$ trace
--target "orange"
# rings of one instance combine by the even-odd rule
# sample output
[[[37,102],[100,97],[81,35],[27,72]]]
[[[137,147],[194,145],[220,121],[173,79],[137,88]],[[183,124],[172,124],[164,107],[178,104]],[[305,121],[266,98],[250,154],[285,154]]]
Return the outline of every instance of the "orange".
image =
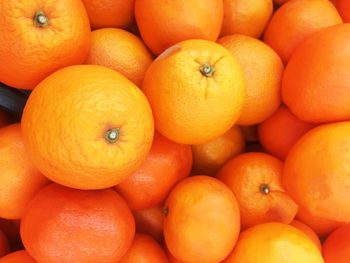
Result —
[[[164,220],[164,236],[167,247],[172,255],[179,260],[187,262],[199,262],[204,263],[215,262],[219,262],[226,258],[233,248],[239,235],[240,228],[238,204],[231,190],[225,185],[217,179],[207,176],[194,176],[183,180],[175,186],[169,195],[164,206],[165,219]]]
[[[266,224],[257,225],[242,232],[236,245],[232,253],[223,263],[247,263],[253,262],[276,263],[288,262],[289,263],[324,263],[320,252],[315,244],[300,230],[289,225],[278,223],[264,223]]]
[[[350,22],[350,2],[347,0],[337,0],[336,5],[337,8],[345,24]]]
[[[90,28],[87,14],[83,4],[80,0],[62,0],[58,1],[44,0],[28,0],[26,1],[6,1],[0,3],[0,75],[0,82],[16,88],[25,89],[32,89],[41,81],[46,77],[59,69],[70,65],[79,64],[83,62],[88,51],[90,38]]]
[[[158,55],[171,46],[181,41],[192,39],[202,39],[214,41],[218,38],[221,29],[223,16],[223,4],[222,0],[188,0],[170,1],[148,0],[135,0],[135,17],[139,30],[144,41],[149,48],[154,54]]]
[[[247,35],[252,37],[259,38],[262,34],[273,12],[273,0],[224,0],[224,17],[222,29],[221,36],[224,36],[234,34],[240,34]]]
[[[99,189],[114,186],[122,181],[135,171],[146,157],[152,143],[154,126],[151,109],[144,95],[137,87],[124,77],[113,70],[101,66],[89,65],[82,65],[68,67],[54,73],[38,85],[31,95],[25,107],[22,119],[22,129],[25,143],[32,157],[35,164],[42,173],[50,179],[65,186],[82,189]]]
[[[169,261],[162,247],[151,237],[147,235],[143,234],[136,234],[133,242],[131,246],[120,262],[121,263],[135,263],[139,262],[146,263],[168,263]]]
[[[135,220],[136,228],[136,232],[146,234],[151,236],[156,240],[161,243],[163,240],[163,223],[164,219],[163,214],[163,205],[157,205],[157,206],[142,210],[133,210],[132,212]]]
[[[324,29],[319,32],[315,33],[302,43],[292,56],[286,68],[282,83],[282,97],[284,102],[297,117],[305,121],[316,123],[348,120],[350,116],[349,106],[350,102],[350,80],[347,76],[350,65],[350,47],[348,41],[350,34],[350,24],[341,24]]]
[[[233,53],[242,67],[247,84],[246,88],[247,92],[246,97],[242,111],[237,121],[237,124],[242,125],[251,125],[259,123],[268,118],[279,106],[281,102],[280,86],[284,69],[283,63],[279,57],[271,48],[261,41],[251,37],[243,35],[231,35],[219,39],[218,43],[222,45]]]
[[[9,253],[10,251],[10,246],[7,238],[1,229],[0,230],[0,258]]]
[[[7,256],[0,258],[0,263],[36,263],[25,250],[20,250],[22,251],[17,251],[7,255]]]
[[[320,252],[322,252],[322,246],[320,240],[318,236],[312,228],[302,222],[297,220],[293,220],[290,224],[292,226],[300,230],[306,234],[314,243],[316,245]]]
[[[12,117],[8,112],[0,108],[0,128],[14,122],[14,121]]]
[[[23,249],[23,245],[21,241],[20,234],[20,220],[8,220],[1,218],[0,219],[0,229],[2,229],[4,233],[8,240],[11,250],[12,251]]]
[[[49,182],[48,179],[41,174],[34,165],[29,155],[24,147],[20,124],[14,124],[0,129],[0,165],[1,169],[0,184],[0,217],[10,219],[20,219],[27,204],[40,189]]]
[[[126,28],[130,26],[133,21],[134,17],[134,0],[81,0],[84,4],[88,14],[91,26],[93,29],[100,28],[111,27]]]
[[[259,224],[269,222],[279,222],[289,224],[294,218],[297,212],[298,206],[291,198],[282,186],[282,173],[283,163],[273,156],[263,153],[245,153],[234,158],[227,163],[217,174],[217,178],[222,181],[232,190],[236,197],[239,205],[241,218],[241,224],[243,229]]]
[[[346,225],[336,229],[335,231],[331,233],[325,241],[323,245],[323,255],[325,263],[348,263],[350,260],[350,225]]]
[[[266,29],[264,36],[264,41],[274,49],[280,56],[286,65],[294,51],[306,38],[314,33],[319,31],[324,28],[334,25],[342,23],[342,20],[333,4],[328,0],[291,0],[278,9],[274,14]]]
[[[192,167],[192,156],[191,147],[187,145],[179,144],[169,140],[158,133],[155,134],[152,147],[143,163],[139,169],[119,184],[115,188],[127,202],[129,207],[133,210],[150,208],[164,201],[173,186],[179,181],[189,175]]]
[[[309,226],[322,238],[327,236],[333,231],[337,228],[345,224],[345,223],[332,220],[315,216],[314,216],[307,210],[300,206],[299,205],[299,209],[296,218]]]
[[[140,39],[134,35],[122,29],[110,28],[104,28],[92,32],[92,39],[90,49],[84,64],[91,64],[104,66],[115,70],[127,78],[140,88],[146,71],[152,62],[153,58],[152,54],[148,50]]]
[[[240,65],[230,52],[218,44],[205,40],[188,40],[177,44],[166,51],[152,63],[145,76],[142,88],[152,106],[156,129],[166,137],[176,142],[186,144],[201,144],[206,143],[222,135],[230,129],[238,118],[244,101],[245,93],[245,79]]]
[[[214,176],[219,169],[229,160],[234,157],[244,152],[245,146],[245,141],[242,132],[241,128],[238,126],[233,126],[230,130],[223,135],[205,144],[195,145],[192,146],[193,160],[193,167],[192,174],[203,174],[207,175]]]
[[[350,180],[348,176],[348,172],[350,168],[350,138],[348,135],[350,132],[350,122],[342,122],[318,126],[307,133],[293,146],[286,159],[283,172],[283,184],[289,193],[298,204],[303,207],[313,216],[319,217],[336,221],[350,221],[350,201],[347,197],[349,192]]]
[[[288,153],[292,147],[298,140],[302,136],[308,131],[314,127],[315,125],[301,120],[291,113],[289,109],[286,106],[282,105],[277,111],[266,120],[259,125],[258,130],[259,139],[261,144],[267,152],[283,160],[285,159]]]
[[[127,205],[120,195],[111,189],[91,191],[85,191],[68,188],[55,184],[51,184],[43,189],[32,199],[27,207],[21,222],[21,235],[23,243],[28,252],[33,258],[39,262],[51,263],[72,262],[80,262],[93,263],[97,262],[112,263],[119,262],[129,248],[133,240],[135,231],[135,224],[132,214]]]

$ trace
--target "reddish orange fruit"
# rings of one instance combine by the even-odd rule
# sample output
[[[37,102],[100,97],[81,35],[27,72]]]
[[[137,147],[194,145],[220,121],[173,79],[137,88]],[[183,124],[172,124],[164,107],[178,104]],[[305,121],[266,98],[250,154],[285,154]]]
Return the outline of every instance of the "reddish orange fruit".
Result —
[[[350,225],[346,225],[336,229],[335,231],[331,233],[325,241],[323,245],[323,255],[325,263],[348,263],[350,260]]]
[[[258,127],[258,133],[260,142],[266,151],[282,160],[284,160],[292,147],[298,140],[302,136],[311,129],[315,127],[315,125],[301,120],[291,113],[289,109],[286,106],[282,105],[275,113],[262,123]]]
[[[291,198],[282,186],[282,171],[283,163],[273,156],[263,153],[245,153],[234,158],[221,168],[216,177],[224,182],[233,192],[237,199],[240,209],[242,230],[243,229],[259,224],[269,222],[279,222],[289,224],[294,218],[298,209],[297,205]]]
[[[283,262],[294,263],[324,263],[320,252],[314,243],[300,230],[289,225],[278,223],[267,223],[255,226],[246,230],[241,233],[236,246],[231,254],[223,263],[243,263],[258,262],[279,263]]]
[[[350,2],[347,0],[337,0],[336,3],[337,8],[341,16],[344,21],[344,23],[349,23],[350,21]]]
[[[165,219],[164,220],[164,237],[168,248],[171,254],[181,261],[206,263],[213,262],[219,262],[226,258],[235,245],[240,229],[238,204],[231,190],[225,184],[214,178],[207,176],[195,176],[185,179],[175,186],[169,195],[164,206]]]
[[[104,66],[115,70],[127,78],[140,88],[146,71],[152,62],[153,57],[141,40],[134,35],[122,29],[110,28],[104,28],[92,32],[92,39],[90,49],[84,64],[91,64]]]
[[[290,224],[292,226],[300,230],[306,234],[314,243],[316,245],[320,252],[322,252],[322,246],[320,240],[318,236],[313,229],[309,226],[302,222],[297,220],[293,220]]]
[[[4,257],[0,258],[0,263],[38,263],[24,250],[20,250],[7,255]]]
[[[84,262],[88,263],[97,262],[112,263],[119,262],[129,248],[134,237],[135,227],[133,216],[126,203],[119,194],[110,189],[94,191],[85,191],[68,188],[55,184],[51,184],[43,189],[31,200],[21,221],[21,235],[24,246],[33,258],[39,262],[53,263],[70,262]]]
[[[192,39],[202,39],[216,41],[220,33],[223,17],[223,0],[192,0],[170,1],[146,0],[135,0],[135,18],[142,37],[146,44],[154,54],[158,55],[171,46],[181,41]]]
[[[147,235],[141,234],[136,234],[133,242],[131,246],[127,252],[121,260],[120,263],[134,263],[138,262],[147,263],[168,263],[169,261],[162,247],[151,237]]]
[[[33,89],[39,82],[52,73],[64,67],[77,64],[81,64],[84,60],[88,52],[90,37],[90,27],[88,17],[84,6],[80,0],[62,0],[58,1],[42,0],[28,0],[26,1],[8,1],[0,3],[0,44],[1,48],[0,53],[0,82],[16,88],[25,89]]]
[[[193,160],[193,167],[192,174],[203,174],[207,175],[214,176],[219,169],[229,160],[238,155],[244,152],[245,146],[245,141],[242,132],[241,128],[238,126],[233,126],[230,130],[223,135],[214,140],[209,142],[205,144],[194,145],[192,146]]]

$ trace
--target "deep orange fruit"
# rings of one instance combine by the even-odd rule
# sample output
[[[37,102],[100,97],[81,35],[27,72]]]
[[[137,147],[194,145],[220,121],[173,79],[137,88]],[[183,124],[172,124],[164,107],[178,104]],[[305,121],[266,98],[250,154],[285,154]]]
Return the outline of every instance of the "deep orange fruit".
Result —
[[[0,258],[0,263],[37,263],[25,250],[21,250],[9,254],[4,257]]]
[[[339,12],[341,16],[344,21],[344,23],[349,23],[350,21],[350,2],[347,0],[337,0],[336,5]]]
[[[331,233],[325,241],[323,245],[323,255],[325,262],[326,263],[346,263],[350,261],[350,225],[346,225],[336,229],[335,231]]]

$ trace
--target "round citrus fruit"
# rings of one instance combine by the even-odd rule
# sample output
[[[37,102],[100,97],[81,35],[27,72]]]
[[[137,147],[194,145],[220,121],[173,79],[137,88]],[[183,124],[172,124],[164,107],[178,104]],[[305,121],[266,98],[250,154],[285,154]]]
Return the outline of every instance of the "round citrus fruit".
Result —
[[[348,263],[350,260],[350,225],[346,225],[338,228],[328,236],[323,245],[323,255],[325,263]]]
[[[115,28],[104,28],[92,32],[92,37],[91,46],[84,64],[91,64],[104,66],[115,70],[127,78],[140,88],[146,71],[152,62],[153,58],[152,54],[148,50],[140,39],[134,35],[124,30]]]
[[[235,244],[240,230],[239,214],[239,210],[237,202],[232,192],[225,184],[214,178],[207,176],[195,176],[185,179],[175,186],[169,195],[164,206],[165,219],[164,220],[164,237],[168,248],[171,254],[181,261],[206,263],[213,262],[219,262],[228,256]]]
[[[51,184],[43,189],[32,199],[27,207],[21,222],[21,235],[23,243],[28,252],[33,258],[39,262],[51,263],[74,262],[80,262],[93,263],[97,262],[112,263],[118,262],[125,254],[133,241],[135,230],[135,224],[132,214],[127,205],[120,195],[111,189],[91,191],[85,191],[68,188],[55,184]]]
[[[9,254],[4,257],[0,258],[0,263],[37,263],[25,250],[21,250]]]
[[[65,186],[82,189],[99,189],[113,186],[121,182],[137,169],[147,155],[152,143],[154,126],[151,109],[146,98],[138,88],[123,76],[111,69],[94,65],[79,65],[65,68],[51,75],[38,85],[29,98],[25,107],[22,119],[22,130],[25,143],[36,165],[41,172],[50,179]]]
[[[40,0],[29,0],[25,1],[8,1],[1,3],[0,14],[0,62],[0,82],[16,88],[25,89],[32,89],[41,81],[46,77],[57,70],[70,65],[79,64],[83,62],[88,51],[90,38],[90,27],[88,17],[84,6],[80,0],[62,0],[58,1]]]
[[[300,230],[306,234],[314,243],[316,245],[320,252],[322,252],[322,246],[320,240],[318,236],[313,229],[309,226],[302,222],[297,220],[293,220],[290,224],[292,226]]]
[[[135,18],[142,37],[146,44],[154,54],[158,55],[171,46],[181,41],[192,39],[202,39],[214,41],[218,38],[221,29],[223,16],[223,4],[222,0],[192,0],[170,1],[148,0],[135,0]]]
[[[166,137],[176,142],[186,144],[201,144],[206,143],[222,135],[230,129],[238,118],[245,98],[245,79],[240,65],[231,53],[219,44],[205,40],[189,40],[178,43],[167,50],[152,63],[145,76],[142,88],[152,106],[156,129]]]
[[[10,219],[20,219],[27,204],[36,193],[50,181],[39,172],[33,163],[30,156],[24,147],[20,124],[14,124],[0,128],[0,165],[1,169],[0,184],[0,217]]]
[[[246,88],[247,92],[242,111],[237,121],[237,124],[242,125],[251,125],[259,123],[268,118],[271,114],[277,110],[281,102],[280,86],[284,69],[283,63],[279,57],[271,48],[261,41],[251,37],[243,35],[231,35],[219,39],[217,42],[232,52],[240,64],[243,70],[245,78],[247,82]]]
[[[234,158],[221,168],[216,177],[225,183],[234,193],[239,205],[241,218],[241,224],[243,229],[259,224],[269,222],[279,222],[289,224],[294,218],[298,209],[297,205],[291,198],[282,186],[282,173],[283,163],[273,156],[263,153],[245,153]]]

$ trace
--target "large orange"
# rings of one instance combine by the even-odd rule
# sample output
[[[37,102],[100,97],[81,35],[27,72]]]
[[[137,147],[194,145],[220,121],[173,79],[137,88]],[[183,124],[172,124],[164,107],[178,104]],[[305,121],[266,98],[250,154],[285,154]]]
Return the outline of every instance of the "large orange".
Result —
[[[291,198],[282,186],[282,173],[283,163],[273,156],[263,153],[245,153],[234,158],[225,165],[217,174],[217,178],[224,182],[233,192],[237,199],[239,205],[241,218],[241,224],[243,229],[259,224],[269,222],[279,222],[289,224],[294,218],[298,209],[297,205]]]
[[[236,245],[232,253],[223,263],[252,263],[250,262],[279,263],[285,262],[292,263],[324,263],[320,252],[315,244],[300,230],[289,225],[278,223],[264,223],[266,224],[257,225],[242,232]]]
[[[146,263],[168,263],[169,261],[162,247],[151,237],[147,235],[143,234],[136,234],[133,242],[131,246],[127,252],[121,260],[120,263],[135,263],[139,262]]]
[[[241,34],[251,36],[257,38],[261,36],[273,12],[273,0],[223,0],[224,6],[224,17],[222,29],[221,34],[223,36],[234,34]]]
[[[243,105],[245,94],[245,80],[241,67],[233,55],[226,49],[220,45],[206,40],[187,40],[172,46],[152,63],[145,76],[142,88],[152,106],[156,129],[162,134],[170,139],[179,143],[190,144],[201,144],[206,143],[222,135],[230,129],[238,118]]]
[[[111,187],[121,182],[138,168],[146,156],[152,144],[153,132],[153,121],[151,109],[144,95],[137,87],[124,77],[113,70],[101,66],[89,65],[79,65],[65,68],[51,75],[38,85],[31,95],[25,107],[22,119],[22,128],[25,143],[38,169],[46,176],[56,182],[70,187],[84,189],[97,189]]]
[[[350,225],[346,225],[336,229],[335,231],[331,233],[325,241],[323,245],[323,255],[325,262],[326,263],[348,263],[350,260]]]
[[[204,144],[196,145],[192,145],[193,161],[193,167],[192,174],[203,174],[207,175],[214,176],[216,173],[226,162],[239,154],[243,153],[245,148],[245,141],[242,132],[241,128],[238,126],[233,126],[230,130],[223,135],[214,140]]]
[[[235,245],[240,229],[239,214],[239,210],[237,202],[232,192],[225,184],[214,178],[207,176],[194,176],[183,180],[172,190],[165,204],[164,234],[166,244],[171,254],[181,261],[190,262],[199,262],[204,263],[219,262],[226,258]]]
[[[123,75],[140,88],[146,71],[152,62],[153,58],[152,54],[148,50],[140,39],[134,35],[122,29],[110,28],[104,28],[92,32],[92,37],[91,46],[84,64],[92,64],[105,66],[115,70]]]
[[[318,126],[307,133],[293,146],[286,159],[284,167],[283,178],[283,183],[289,193],[297,203],[311,213],[311,215],[337,221],[350,221],[350,199],[348,197],[350,186],[350,178],[348,174],[350,167],[350,122],[342,122]]]
[[[322,251],[322,246],[320,240],[320,239],[313,229],[309,226],[302,222],[297,220],[293,220],[290,224],[292,226],[296,228],[297,228],[303,232],[312,240],[319,250],[321,253]]]
[[[342,18],[345,23],[349,23],[350,21],[350,1],[348,0],[337,0],[336,6]]]
[[[20,250],[7,255],[4,257],[0,258],[0,263],[38,263],[24,250]]]
[[[350,46],[348,42],[350,35],[350,24],[341,24],[324,29],[319,32],[315,33],[302,43],[292,56],[286,68],[282,83],[282,96],[283,100],[294,114],[300,119],[315,123],[340,121],[350,119],[350,78],[348,78],[350,63]]]
[[[312,124],[301,120],[291,113],[289,109],[286,106],[282,105],[275,113],[266,120],[259,125],[258,130],[259,139],[261,144],[267,152],[283,160],[285,159],[288,153],[292,147],[304,133],[316,126]]]
[[[116,190],[120,193],[127,202],[131,210],[140,209],[144,209],[152,207],[164,201],[173,186],[179,181],[189,175],[192,167],[192,156],[191,147],[187,145],[179,144],[169,140],[158,133],[155,133],[153,143],[150,151],[140,168],[122,182],[116,186]]]
[[[222,45],[233,53],[242,67],[247,84],[246,88],[247,92],[246,97],[242,111],[236,123],[240,125],[251,125],[259,123],[268,118],[279,106],[281,102],[281,96],[280,91],[282,76],[284,69],[283,63],[279,57],[271,48],[261,41],[251,37],[243,35],[231,35],[219,39],[218,43]]]
[[[29,154],[24,147],[20,124],[14,124],[0,129],[0,169],[1,173],[0,180],[0,217],[10,219],[20,219],[27,204],[31,199],[43,186],[49,182],[48,179],[41,174],[34,165]]]
[[[0,258],[4,256],[5,255],[10,252],[10,246],[7,238],[2,230],[0,228]]]
[[[32,257],[39,262],[51,263],[78,262],[94,263],[98,262],[109,263],[114,263],[119,261],[127,251],[133,241],[135,230],[135,224],[132,214],[127,205],[120,195],[111,189],[91,191],[85,191],[68,188],[55,184],[51,184],[43,189],[31,200],[21,221],[21,235],[24,246]]]
[[[135,0],[135,18],[142,37],[146,44],[154,54],[158,55],[171,46],[181,41],[191,39],[204,39],[214,41],[218,38],[221,29],[223,16],[223,4],[222,0],[186,0],[170,1],[148,0]]]
[[[62,0],[58,1],[46,0],[27,0],[25,1],[1,1],[0,6],[0,81],[10,86],[22,89],[32,89],[41,81],[50,74],[61,68],[71,65],[83,63],[88,51],[90,38],[90,27],[87,14],[81,0]]]
[[[147,209],[139,210],[133,210],[132,212],[135,220],[136,228],[136,232],[146,234],[151,236],[156,240],[161,243],[163,240],[163,223],[164,219],[163,212],[163,205],[161,204]]]
[[[126,28],[132,24],[134,16],[134,0],[81,0],[84,4],[88,14],[91,26],[94,29],[98,28],[113,27],[117,27]]]
[[[291,0],[278,9],[274,14],[266,29],[264,36],[264,41],[274,49],[281,57],[285,64],[288,62],[295,49],[309,36],[322,29],[330,26],[342,23],[342,19],[333,4],[328,0]]]

